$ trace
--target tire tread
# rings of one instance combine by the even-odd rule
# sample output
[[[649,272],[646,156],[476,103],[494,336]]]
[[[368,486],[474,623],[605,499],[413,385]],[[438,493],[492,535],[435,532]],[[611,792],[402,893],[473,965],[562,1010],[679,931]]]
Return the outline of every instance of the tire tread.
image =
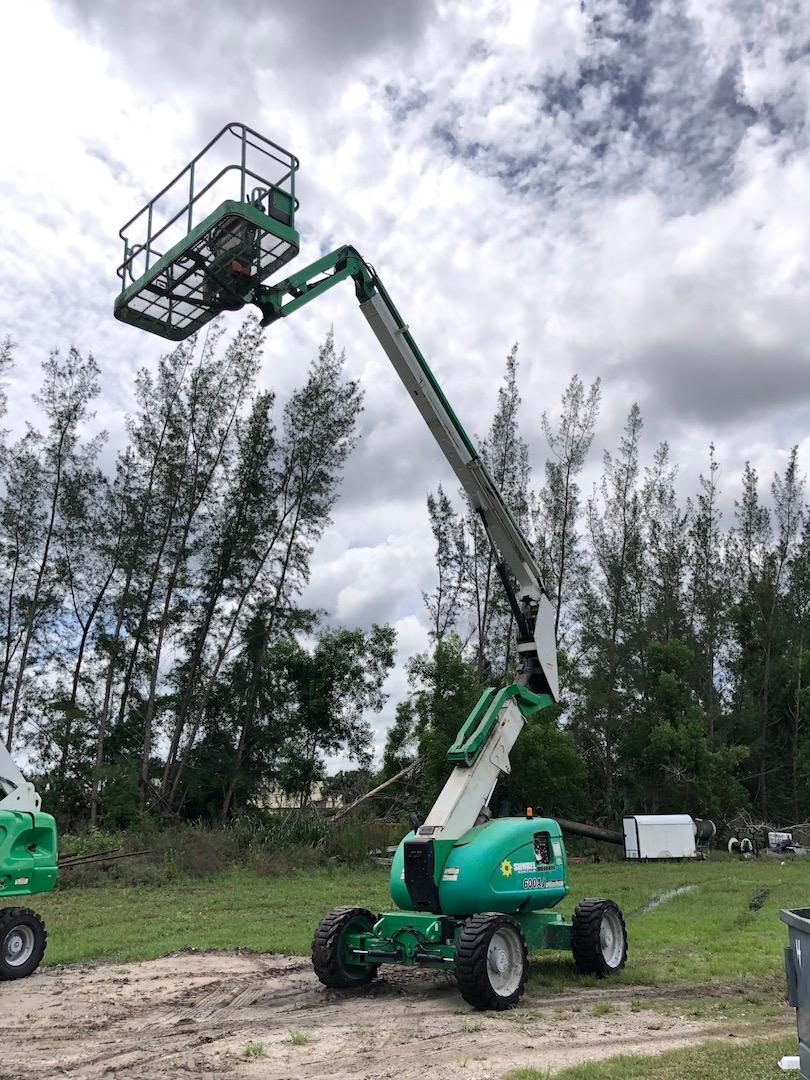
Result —
[[[0,957],[0,981],[10,981],[26,977],[34,972],[38,967],[44,955],[47,945],[47,932],[44,922],[38,914],[30,909],[19,907],[0,908],[0,942],[4,939],[7,931],[24,917],[34,922],[36,940],[34,950],[28,962],[18,969],[5,965]]]
[[[371,912],[363,908],[348,905],[333,909],[324,916],[315,932],[312,945],[312,964],[318,978],[327,988],[340,989],[363,985],[373,980],[377,973],[377,965],[368,964],[363,969],[358,965],[358,976],[349,978],[340,960],[340,938],[346,927],[358,917],[367,917],[372,923],[376,921]]]
[[[523,994],[528,974],[525,939],[519,922],[508,915],[488,912],[472,916],[466,922],[458,939],[455,958],[456,976],[462,998],[475,1008],[501,1011],[513,1007]],[[495,930],[502,925],[506,925],[517,932],[522,943],[524,962],[522,976],[517,990],[507,998],[498,995],[491,986],[487,972],[487,951],[490,939]]]
[[[620,908],[611,900],[600,898],[587,898],[577,904],[572,920],[572,931],[571,948],[576,967],[580,973],[594,975],[600,978],[611,974],[624,967],[627,956],[627,937],[624,919]],[[599,942],[599,935],[603,914],[607,907],[614,909],[618,915],[624,938],[624,947],[621,961],[617,968],[608,967],[602,954]]]

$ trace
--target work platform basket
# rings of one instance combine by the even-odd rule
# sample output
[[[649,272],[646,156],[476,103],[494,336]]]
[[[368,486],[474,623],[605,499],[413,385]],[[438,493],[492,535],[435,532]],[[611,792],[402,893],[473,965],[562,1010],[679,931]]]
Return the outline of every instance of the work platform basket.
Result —
[[[242,124],[230,123],[160,192],[119,231],[124,244],[124,259],[117,271],[123,286],[114,308],[116,318],[169,339],[182,341],[222,311],[241,307],[259,283],[299,253],[299,239],[295,226],[295,176],[299,162],[295,156]]]

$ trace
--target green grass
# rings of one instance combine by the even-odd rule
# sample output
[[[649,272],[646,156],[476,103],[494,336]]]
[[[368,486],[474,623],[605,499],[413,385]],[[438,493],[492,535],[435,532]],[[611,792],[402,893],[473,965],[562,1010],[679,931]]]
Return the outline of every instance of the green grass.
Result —
[[[626,1056],[610,1058],[603,1061],[577,1066],[553,1073],[527,1068],[515,1070],[504,1075],[501,1080],[548,1080],[553,1076],[554,1080],[671,1080],[676,1077],[680,1080],[760,1080],[767,1077],[783,1076],[776,1064],[783,1054],[796,1054],[796,1041],[794,1037],[761,1040],[732,1045],[725,1041],[707,1042],[685,1050],[669,1051],[654,1057]]]
[[[546,1070],[541,1071],[530,1067],[525,1067],[512,1070],[503,1076],[500,1080],[549,1080],[551,1074]]]
[[[103,959],[120,961],[152,958],[182,948],[211,949],[241,948],[304,955],[309,951],[313,929],[323,914],[335,905],[353,903],[378,911],[390,905],[385,869],[338,866],[292,870],[277,874],[231,869],[203,877],[176,877],[161,884],[76,886],[36,898],[35,906],[47,921],[49,931],[48,964]],[[636,984],[735,988],[765,1004],[784,987],[782,952],[787,932],[777,916],[781,907],[801,906],[810,890],[810,859],[780,864],[778,860],[741,861],[721,858],[695,864],[645,864],[605,863],[571,868],[571,894],[561,908],[569,914],[578,898],[601,895],[615,899],[626,913],[630,946],[628,966],[618,981]],[[567,953],[544,953],[532,958],[532,987],[552,989],[591,984],[593,980],[575,976]],[[650,910],[644,910],[655,895],[688,883],[697,887]]]
[[[89,887],[74,887],[32,899],[47,925],[49,935],[46,964],[97,960],[122,962],[154,958],[178,949],[228,949],[241,947],[260,951],[308,955],[314,929],[325,912],[338,904],[353,903],[379,910],[388,904],[387,875],[378,869],[339,868],[296,870],[280,875],[261,875],[248,871],[229,870],[203,878],[175,879],[160,887],[154,885]]]
[[[706,996],[685,991],[669,996],[659,996],[654,993],[642,999],[631,999],[630,1011],[637,1013],[652,1009],[658,1014],[697,1020],[713,1025],[719,1030],[730,1024],[749,1026],[756,1024],[765,1024],[767,1029],[769,1021],[784,1022],[787,1015],[785,1003],[784,983],[777,981],[772,992],[749,994],[743,985],[733,985],[717,991],[714,996]],[[723,992],[727,994],[730,989],[732,996],[717,996]]]
[[[625,912],[630,944],[628,967],[614,982],[650,986],[650,997],[641,992],[630,1003],[634,1012],[646,1008],[704,1019],[721,1033],[732,1020],[757,1035],[770,1020],[785,1019],[783,958],[786,930],[778,918],[779,908],[802,906],[810,889],[810,859],[785,863],[770,859],[746,862],[720,857],[704,863],[630,865],[618,862],[572,867],[571,894],[561,908],[568,915],[578,899],[589,895],[614,898]],[[331,866],[266,874],[253,869],[227,869],[202,877],[173,876],[155,883],[76,885],[34,899],[50,930],[46,963],[142,960],[180,949],[252,949],[258,951],[307,955],[315,925],[329,908],[348,902],[379,911],[390,905],[386,870],[374,867]],[[556,1073],[560,1080],[656,1080],[676,1076],[685,1080],[755,1080],[778,1073],[775,1063],[783,1053],[795,1053],[796,1036],[738,1044],[727,1039],[651,1058],[621,1057]],[[568,953],[549,953],[533,956],[530,988],[542,992],[596,985],[596,981],[576,974]],[[685,885],[696,886],[648,911],[649,902],[663,892]],[[546,1073],[523,1069],[509,1075],[510,1080],[542,1080]],[[582,1007],[582,1015],[607,1013],[610,1003]],[[262,1044],[246,1044],[244,1056],[261,1056]],[[290,1041],[301,1046],[308,1036],[290,1032]],[[667,996],[655,995],[655,986],[668,987]]]
[[[810,859],[798,859],[781,866],[779,860],[764,857],[758,860],[741,861],[723,856],[705,862],[661,864],[608,863],[571,868],[571,894],[560,909],[570,914],[576,901],[583,896],[604,896],[615,900],[624,911],[630,946],[628,965],[620,981],[653,985],[708,985],[725,983],[767,993],[784,986],[782,951],[787,939],[786,927],[777,919],[780,908],[802,906],[810,888]],[[549,953],[533,962],[533,987],[558,988],[571,981],[568,961]],[[691,892],[680,894],[649,911],[644,908],[660,893],[685,885],[697,886]]]

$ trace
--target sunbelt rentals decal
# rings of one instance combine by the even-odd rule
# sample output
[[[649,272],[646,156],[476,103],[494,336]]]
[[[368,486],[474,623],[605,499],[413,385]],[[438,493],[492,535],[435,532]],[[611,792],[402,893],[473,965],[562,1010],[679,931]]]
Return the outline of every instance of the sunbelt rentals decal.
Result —
[[[551,871],[556,868],[550,864],[537,864],[536,861],[514,862],[508,859],[503,859],[499,867],[502,877],[508,879],[514,874],[534,874]],[[523,877],[522,888],[527,890],[548,888],[557,885],[557,881],[539,877]]]
[[[508,859],[504,859],[500,864],[500,871],[504,878],[508,878],[514,873],[516,874],[537,872],[538,868],[535,861],[517,862],[512,862]],[[546,867],[541,868],[546,870]]]

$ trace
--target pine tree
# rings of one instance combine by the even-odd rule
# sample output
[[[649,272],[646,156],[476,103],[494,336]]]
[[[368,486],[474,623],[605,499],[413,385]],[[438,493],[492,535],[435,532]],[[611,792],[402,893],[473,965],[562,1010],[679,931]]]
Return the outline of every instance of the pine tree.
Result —
[[[56,761],[53,783],[58,794],[65,793],[67,776],[71,769],[78,774],[82,792],[98,727],[93,691],[96,674],[93,670],[94,648],[98,639],[98,623],[121,557],[128,520],[126,504],[117,484],[127,485],[127,472],[119,470],[115,485],[109,485],[92,457],[80,468],[75,470],[66,483],[60,508],[58,568],[66,595],[62,610],[59,633],[64,654],[58,658],[60,673],[57,695],[50,705],[51,714],[50,750]],[[81,791],[75,791],[76,802],[81,805]]]
[[[773,519],[759,501],[757,472],[747,463],[744,471],[742,500],[736,504],[736,524],[733,537],[736,599],[733,614],[735,644],[733,667],[735,675],[734,706],[738,724],[753,747],[758,765],[756,799],[760,811],[765,818],[777,804],[771,797],[770,773],[783,767],[784,756],[779,745],[784,732],[786,620],[785,578],[801,530],[803,482],[798,473],[797,450],[794,446],[790,454],[784,475],[774,477],[771,488],[774,504]]]
[[[334,337],[330,331],[302,387],[295,391],[285,406],[278,448],[275,486],[267,501],[268,510],[273,505],[276,511],[267,517],[265,535],[254,544],[254,554],[234,595],[220,633],[218,647],[200,694],[170,782],[166,779],[167,805],[174,805],[188,760],[231,644],[243,624],[260,608],[267,611],[267,640],[271,644],[291,629],[291,622],[298,618],[295,603],[308,578],[313,547],[330,520],[329,514],[337,498],[344,464],[356,440],[356,424],[362,405],[362,393],[357,382],[345,376],[345,355],[336,353]],[[247,712],[242,716],[232,770],[234,777],[240,773],[242,754],[250,736],[251,718]]]
[[[545,411],[542,416],[542,428],[552,455],[545,465],[545,483],[540,493],[536,516],[538,543],[538,555],[546,586],[552,592],[555,608],[555,633],[560,649],[567,644],[571,635],[571,615],[564,617],[565,612],[573,612],[578,583],[585,576],[587,560],[578,529],[580,510],[580,493],[578,479],[581,474],[593,439],[600,401],[600,384],[598,378],[587,391],[579,376],[573,375],[563,395],[560,415],[555,429]]]
[[[0,422],[6,415],[8,407],[8,399],[5,378],[14,366],[14,341],[8,336],[0,342]],[[1,480],[7,464],[5,448],[5,439],[8,433],[0,427],[0,478]]]
[[[27,620],[27,598],[32,591],[36,575],[36,564],[32,556],[36,552],[41,534],[43,467],[40,450],[42,436],[30,429],[10,450],[4,476],[5,483],[0,510],[0,551],[2,555],[2,577],[3,587],[2,606],[2,667],[0,671],[0,716],[6,711],[9,694],[14,685],[15,666],[26,630]]]
[[[644,594],[644,506],[639,484],[639,459],[642,419],[638,405],[632,405],[616,455],[605,452],[603,474],[599,490],[588,502],[587,513],[596,572],[593,582],[582,600],[582,647],[587,659],[587,667],[576,675],[574,686],[577,696],[571,722],[577,742],[590,767],[593,790],[601,793],[606,814],[613,815],[617,809],[618,753],[636,677],[639,640],[640,602]]]
[[[427,509],[436,546],[435,551],[437,582],[432,594],[423,594],[423,599],[431,619],[431,638],[438,642],[455,629],[462,616],[467,597],[469,570],[466,540],[463,520],[455,510],[440,484],[435,496],[430,493],[427,498]]]
[[[644,637],[664,643],[684,638],[687,628],[686,601],[686,584],[688,561],[688,513],[679,508],[674,484],[677,470],[671,463],[669,446],[665,441],[656,449],[652,468],[647,470],[642,498],[644,506],[645,588],[647,593]]]
[[[83,448],[80,439],[80,425],[88,418],[90,402],[97,392],[98,368],[92,356],[83,357],[72,347],[64,357],[55,351],[43,364],[43,384],[35,399],[42,409],[48,422],[47,434],[43,438],[30,431],[12,456],[25,464],[16,477],[16,484],[33,479],[32,472],[36,474],[36,487],[33,496],[24,496],[17,485],[17,506],[23,498],[31,515],[24,525],[33,547],[23,553],[17,546],[15,559],[25,558],[30,579],[24,595],[19,593],[21,604],[21,621],[16,652],[16,674],[11,685],[7,724],[6,745],[11,748],[32,652],[46,616],[58,606],[59,589],[54,577],[54,543],[57,535],[59,506],[71,471],[78,467],[84,450],[91,456],[98,447]]]
[[[788,587],[790,630],[788,648],[790,679],[790,689],[788,695],[788,719],[790,734],[791,789],[793,820],[798,823],[809,806],[807,797],[802,798],[803,791],[800,782],[800,764],[803,738],[810,713],[810,515],[805,511],[803,530],[790,561]]]
[[[179,626],[185,607],[185,589],[190,559],[198,555],[207,527],[207,501],[228,463],[233,447],[237,419],[253,384],[258,364],[261,332],[257,318],[249,317],[241,326],[235,338],[219,358],[214,344],[204,352],[203,361],[193,371],[189,382],[186,439],[182,449],[182,466],[176,470],[168,490],[171,494],[171,507],[166,522],[165,566],[160,559],[155,561],[150,587],[154,584],[162,597],[148,673],[148,687],[144,710],[144,734],[141,763],[141,802],[144,807],[149,780],[159,677],[163,652],[175,628]]]
[[[264,547],[266,535],[275,533],[279,526],[277,506],[273,497],[277,466],[276,458],[277,444],[272,412],[274,399],[272,394],[262,393],[255,398],[247,418],[236,426],[238,444],[235,463],[226,479],[219,504],[211,507],[209,525],[202,547],[198,605],[191,614],[191,625],[186,635],[186,658],[179,666],[175,676],[178,687],[178,703],[174,718],[172,737],[163,773],[162,796],[167,796],[181,741],[189,716],[200,709],[208,678],[209,644],[223,618],[223,608],[240,596],[242,584],[252,578],[258,550]]]
[[[504,682],[513,659],[513,616],[499,579],[496,567],[498,558],[491,545],[481,522],[470,508],[467,515],[469,583],[474,629],[475,663],[479,681]],[[487,437],[481,445],[481,456],[515,520],[528,532],[529,514],[529,472],[528,447],[519,432],[518,417],[521,400],[517,384],[517,343],[507,356],[504,380],[498,392],[497,408]]]
[[[717,686],[718,668],[722,644],[725,639],[730,592],[726,544],[721,529],[722,514],[718,506],[720,493],[718,486],[719,466],[715,456],[715,446],[710,444],[708,476],[700,475],[700,487],[689,529],[690,595],[689,614],[691,637],[695,651],[697,694],[706,718],[710,745],[714,747],[716,730],[721,707]]]

